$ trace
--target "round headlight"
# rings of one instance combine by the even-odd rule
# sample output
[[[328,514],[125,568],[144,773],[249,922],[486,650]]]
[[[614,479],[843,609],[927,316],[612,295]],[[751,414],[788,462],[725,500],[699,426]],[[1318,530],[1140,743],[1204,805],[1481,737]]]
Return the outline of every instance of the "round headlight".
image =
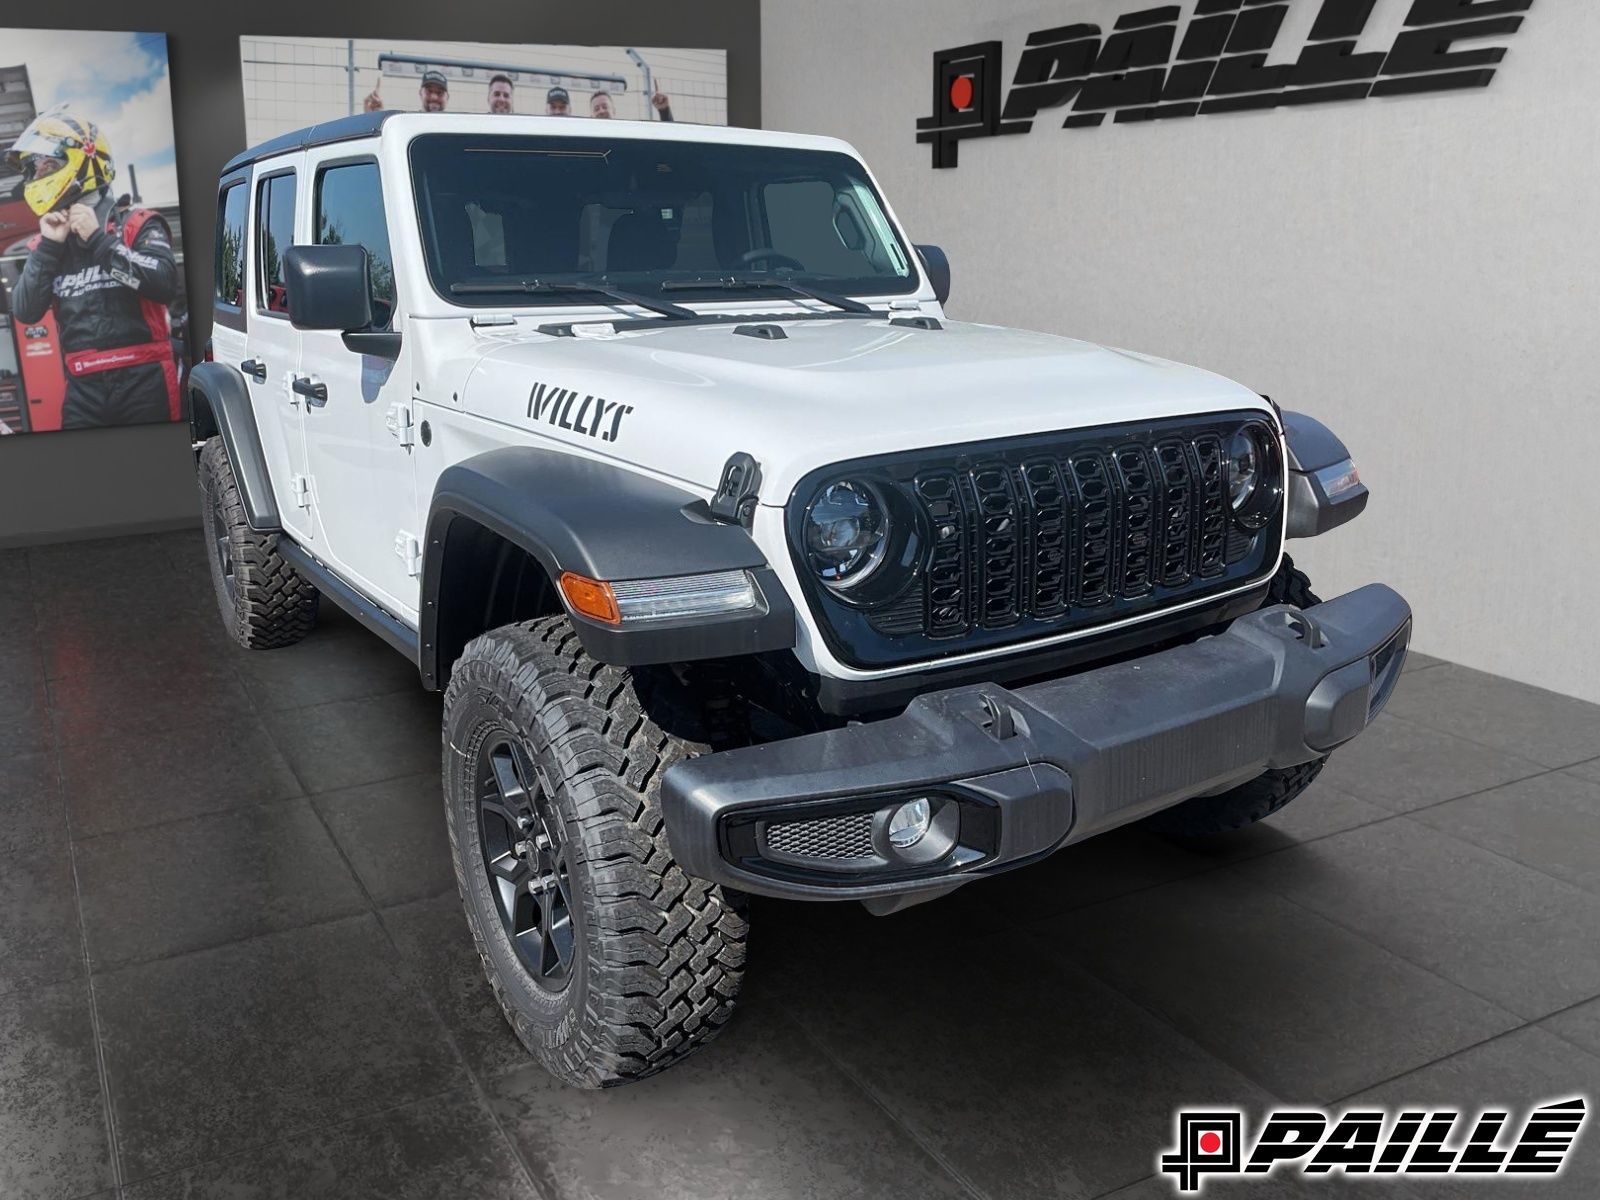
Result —
[[[844,480],[828,485],[814,499],[805,516],[805,546],[812,568],[822,580],[835,587],[850,587],[867,577],[883,559],[888,541],[888,519],[885,506],[875,489],[866,483]]]
[[[1242,429],[1234,434],[1229,446],[1226,465],[1228,490],[1233,509],[1237,512],[1245,506],[1256,492],[1261,476],[1261,449],[1255,436],[1248,430]]]

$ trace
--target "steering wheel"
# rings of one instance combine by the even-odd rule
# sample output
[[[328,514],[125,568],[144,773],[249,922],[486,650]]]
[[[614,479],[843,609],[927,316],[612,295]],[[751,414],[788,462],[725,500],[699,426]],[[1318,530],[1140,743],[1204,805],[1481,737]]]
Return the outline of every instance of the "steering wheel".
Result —
[[[752,265],[757,262],[764,261],[780,266],[788,267],[803,272],[807,269],[804,264],[793,257],[780,253],[769,247],[757,247],[741,254],[738,261],[742,265]]]

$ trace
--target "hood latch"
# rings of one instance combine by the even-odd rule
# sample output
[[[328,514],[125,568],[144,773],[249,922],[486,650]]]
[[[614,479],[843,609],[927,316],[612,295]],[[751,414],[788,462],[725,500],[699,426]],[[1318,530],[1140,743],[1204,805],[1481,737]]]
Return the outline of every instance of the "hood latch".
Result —
[[[758,495],[761,478],[759,463],[749,454],[741,451],[731,455],[725,463],[718,488],[709,505],[710,512],[717,519],[726,523],[743,525],[747,530],[752,522],[759,499]]]

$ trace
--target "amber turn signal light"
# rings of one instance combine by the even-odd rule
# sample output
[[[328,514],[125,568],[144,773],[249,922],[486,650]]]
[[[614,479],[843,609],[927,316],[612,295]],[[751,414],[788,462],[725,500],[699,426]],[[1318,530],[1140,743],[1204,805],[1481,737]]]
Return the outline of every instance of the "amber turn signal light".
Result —
[[[622,623],[614,593],[609,583],[588,578],[572,572],[564,572],[560,578],[559,585],[566,602],[575,613],[603,623],[615,625]]]

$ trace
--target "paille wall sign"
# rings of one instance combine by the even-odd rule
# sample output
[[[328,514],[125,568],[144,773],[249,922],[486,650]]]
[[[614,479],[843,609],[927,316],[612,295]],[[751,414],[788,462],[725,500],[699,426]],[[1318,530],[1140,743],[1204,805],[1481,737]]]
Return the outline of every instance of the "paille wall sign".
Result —
[[[917,121],[917,141],[931,143],[934,168],[956,167],[960,140],[1028,132],[1040,110],[1067,107],[1064,128],[1097,128],[1111,113],[1115,122],[1134,122],[1487,86],[1506,47],[1482,45],[1480,40],[1514,35],[1534,0],[1381,0],[1411,5],[1390,49],[1356,53],[1356,46],[1380,0],[1321,0],[1306,42],[1293,62],[1266,65],[1292,3],[1272,0],[1196,0],[1186,23],[1181,4],[1140,9],[1118,18],[1109,34],[1094,24],[1072,24],[1030,33],[1001,107],[1001,42],[996,40],[935,52],[933,63],[933,112]]]

